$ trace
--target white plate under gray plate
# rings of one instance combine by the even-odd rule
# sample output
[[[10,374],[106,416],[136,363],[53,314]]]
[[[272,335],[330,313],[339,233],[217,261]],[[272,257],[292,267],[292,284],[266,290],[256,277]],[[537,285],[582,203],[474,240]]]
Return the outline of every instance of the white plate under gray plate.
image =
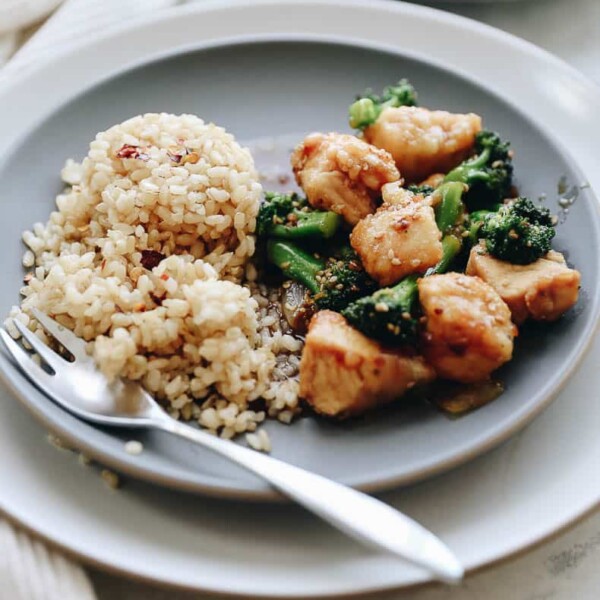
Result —
[[[133,482],[115,494],[106,491],[93,472],[76,468],[72,456],[49,451],[40,428],[5,391],[0,402],[0,481],[7,482],[0,491],[0,508],[41,535],[91,561],[141,577],[190,588],[251,595],[304,596],[341,594],[405,585],[425,580],[425,576],[413,569],[359,549],[295,507],[235,504],[180,494]],[[417,6],[397,3],[294,1],[285,3],[209,2],[133,25],[95,39],[0,93],[0,104],[14,93],[13,117],[2,126],[7,138],[20,135],[35,122],[40,98],[50,107],[122,66],[181,45],[194,45],[198,39],[211,40],[291,30],[400,47],[398,31],[403,45],[443,63],[454,65],[501,93],[506,92],[523,110],[559,137],[596,188],[600,181],[590,149],[600,133],[600,91],[566,65],[524,42],[478,24]],[[470,570],[515,552],[554,532],[596,505],[600,497],[598,381],[595,364],[600,357],[600,346],[594,346],[575,379],[570,382],[555,403],[525,431],[498,450],[440,478],[384,497],[434,530],[455,549]],[[481,64],[471,49],[486,46],[487,63]],[[439,41],[434,47],[426,39]]]

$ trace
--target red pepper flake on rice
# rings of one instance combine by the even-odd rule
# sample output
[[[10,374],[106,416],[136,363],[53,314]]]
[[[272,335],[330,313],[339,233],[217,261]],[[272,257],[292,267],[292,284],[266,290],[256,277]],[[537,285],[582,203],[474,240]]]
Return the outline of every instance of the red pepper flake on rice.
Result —
[[[164,300],[164,296],[159,296],[151,292],[150,291],[149,295],[152,301],[158,306],[162,306],[163,300]]]
[[[180,163],[183,156],[183,154],[177,154],[169,151],[168,150],[167,155],[170,159],[172,161],[177,164],[179,164]]]
[[[151,270],[159,265],[161,261],[167,257],[165,255],[157,251],[153,250],[142,250],[141,255],[141,261],[142,266],[146,269]]]
[[[147,161],[149,158],[148,154],[142,152],[139,146],[132,145],[128,144],[124,144],[116,153],[116,157],[122,159],[138,159]]]

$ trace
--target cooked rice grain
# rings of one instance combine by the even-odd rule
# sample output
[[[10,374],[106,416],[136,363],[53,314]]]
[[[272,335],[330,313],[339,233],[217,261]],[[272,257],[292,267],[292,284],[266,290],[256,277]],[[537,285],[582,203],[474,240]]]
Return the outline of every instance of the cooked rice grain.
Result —
[[[10,316],[21,320],[47,342],[45,333],[29,315],[36,306],[90,342],[90,351],[107,378],[122,376],[139,381],[165,405],[174,417],[198,421],[202,426],[225,437],[254,431],[267,414],[288,423],[298,411],[297,390],[298,355],[302,345],[282,322],[279,294],[255,283],[258,272],[248,260],[255,251],[254,229],[262,191],[250,152],[240,147],[229,133],[192,115],[149,114],[138,116],[97,135],[81,165],[69,159],[61,174],[68,187],[57,199],[57,208],[46,225],[38,223],[22,237],[28,247],[22,263],[33,271],[26,276],[21,309],[13,309]],[[252,403],[263,397],[266,410],[254,410]],[[7,326],[12,335],[19,336],[9,319]]]

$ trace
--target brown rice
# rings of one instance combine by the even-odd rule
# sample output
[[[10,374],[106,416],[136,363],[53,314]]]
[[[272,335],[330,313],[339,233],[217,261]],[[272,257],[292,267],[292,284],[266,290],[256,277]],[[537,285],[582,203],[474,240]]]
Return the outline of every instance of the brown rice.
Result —
[[[256,282],[257,271],[249,260],[255,249],[254,229],[262,190],[251,156],[223,129],[191,115],[150,114],[138,116],[97,135],[81,165],[69,159],[61,175],[69,187],[56,199],[57,209],[46,224],[37,223],[22,235],[27,248],[22,263],[30,272],[26,275],[21,308],[15,306],[9,315],[27,324],[43,341],[49,341],[31,316],[31,308],[38,307],[90,342],[90,351],[107,377],[123,376],[139,381],[162,402],[173,416],[194,421],[226,438],[254,430],[267,415],[289,423],[298,411],[297,376],[301,343],[282,322],[279,293]],[[248,437],[250,446],[267,451],[271,446],[265,431]],[[14,336],[18,335],[9,318],[5,325]],[[263,398],[264,410],[255,409],[258,398]]]

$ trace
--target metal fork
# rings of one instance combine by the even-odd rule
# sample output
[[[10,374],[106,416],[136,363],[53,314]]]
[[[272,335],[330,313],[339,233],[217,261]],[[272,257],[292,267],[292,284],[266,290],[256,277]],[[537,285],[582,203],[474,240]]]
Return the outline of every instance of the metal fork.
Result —
[[[23,338],[51,370],[52,374],[32,360],[31,355],[1,328],[0,336],[4,344],[27,378],[59,405],[83,420],[106,426],[158,429],[184,438],[216,453],[247,469],[293,500],[343,532],[362,543],[402,558],[413,564],[424,568],[441,580],[454,583],[460,581],[464,573],[460,562],[441,540],[416,522],[400,512],[372,497],[318,475],[176,421],[167,414],[141,386],[131,381],[119,380],[109,384],[86,351],[86,345],[83,340],[45,314],[36,310],[33,314],[42,327],[74,357],[74,362],[69,362],[51,349],[17,319],[13,321]]]

